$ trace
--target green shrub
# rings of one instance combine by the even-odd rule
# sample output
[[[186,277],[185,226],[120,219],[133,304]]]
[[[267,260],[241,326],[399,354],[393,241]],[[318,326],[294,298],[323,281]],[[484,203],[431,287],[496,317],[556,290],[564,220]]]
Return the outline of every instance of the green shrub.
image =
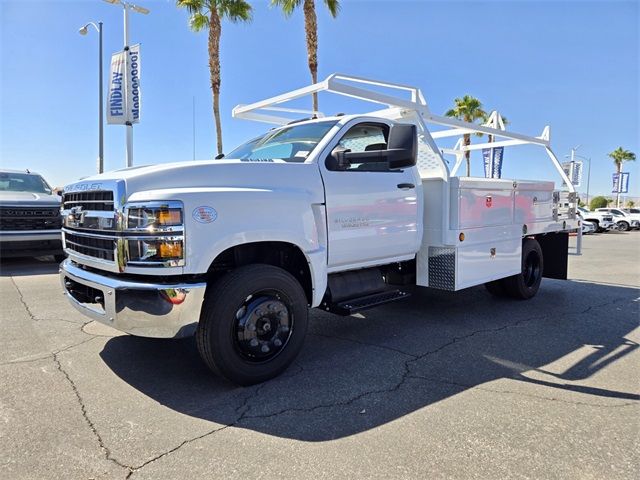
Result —
[[[607,207],[608,201],[604,196],[597,196],[593,198],[592,198],[590,202],[590,207],[589,205],[590,210],[594,210],[598,208],[603,208]]]

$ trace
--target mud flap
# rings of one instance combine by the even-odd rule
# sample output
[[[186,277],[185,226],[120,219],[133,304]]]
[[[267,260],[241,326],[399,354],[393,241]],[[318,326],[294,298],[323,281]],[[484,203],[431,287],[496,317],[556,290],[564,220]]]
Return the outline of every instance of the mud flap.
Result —
[[[568,273],[568,247],[569,237],[568,232],[557,232],[535,236],[542,249],[543,254],[544,266],[543,277],[555,279],[561,279],[566,280]]]

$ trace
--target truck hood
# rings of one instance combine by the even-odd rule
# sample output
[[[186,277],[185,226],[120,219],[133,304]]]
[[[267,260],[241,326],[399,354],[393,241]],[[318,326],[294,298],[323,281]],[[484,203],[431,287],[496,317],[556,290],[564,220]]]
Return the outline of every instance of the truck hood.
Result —
[[[61,200],[59,196],[55,194],[50,195],[45,193],[24,192],[6,191],[0,191],[0,205],[27,206],[49,206],[58,207]]]
[[[280,189],[302,190],[311,194],[312,201],[320,203],[324,202],[324,194],[319,170],[316,164],[277,162],[258,162],[225,159],[225,160],[192,161],[127,168],[89,177],[82,180],[78,184],[91,184],[93,189],[99,189],[101,180],[107,182],[120,180],[125,182],[127,199],[134,193],[153,190],[209,188],[213,187],[242,188],[253,188],[271,190]]]

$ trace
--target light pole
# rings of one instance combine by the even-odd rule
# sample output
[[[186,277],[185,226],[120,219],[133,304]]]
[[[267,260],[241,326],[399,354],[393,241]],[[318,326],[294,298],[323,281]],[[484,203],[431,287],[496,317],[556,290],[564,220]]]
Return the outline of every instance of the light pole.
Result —
[[[577,154],[575,152],[579,147],[579,146],[571,149],[571,155],[565,155],[565,158],[570,158],[573,165],[576,157],[588,162],[587,184],[586,189],[586,204],[589,209],[589,199],[590,177],[590,173],[591,159]]]
[[[151,12],[147,9],[121,0],[103,0],[108,3],[118,5],[122,5],[123,9],[124,27],[124,48],[127,67],[125,69],[126,73],[124,78],[125,106],[127,113],[129,110],[128,99],[129,83],[128,74],[129,70],[128,67],[129,63],[128,56],[129,45],[128,24],[128,13],[130,9],[138,13],[145,14],[145,15]],[[133,166],[133,125],[131,121],[125,122],[126,128],[126,166],[129,167]]]
[[[103,173],[104,169],[104,160],[103,117],[103,41],[102,28],[103,24],[100,20],[97,25],[93,22],[88,23],[79,29],[79,33],[84,36],[88,33],[88,27],[91,25],[96,29],[99,35],[99,151],[97,161],[97,169],[98,173]]]

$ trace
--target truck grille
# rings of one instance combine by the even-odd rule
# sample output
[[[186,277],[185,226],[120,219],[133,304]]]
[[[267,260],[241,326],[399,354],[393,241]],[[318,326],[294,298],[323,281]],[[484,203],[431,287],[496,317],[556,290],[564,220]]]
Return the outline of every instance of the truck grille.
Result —
[[[93,236],[89,236],[81,235],[65,231],[65,245],[67,249],[74,251],[80,254],[85,255],[104,260],[114,261],[115,257],[114,253],[116,243],[115,238],[105,238]]]
[[[114,199],[112,191],[102,191],[96,190],[94,191],[88,191],[64,193],[62,201],[65,210],[80,206],[85,211],[114,211]]]
[[[0,231],[12,231],[54,230],[61,228],[61,218],[59,209],[56,207],[0,207]]]

